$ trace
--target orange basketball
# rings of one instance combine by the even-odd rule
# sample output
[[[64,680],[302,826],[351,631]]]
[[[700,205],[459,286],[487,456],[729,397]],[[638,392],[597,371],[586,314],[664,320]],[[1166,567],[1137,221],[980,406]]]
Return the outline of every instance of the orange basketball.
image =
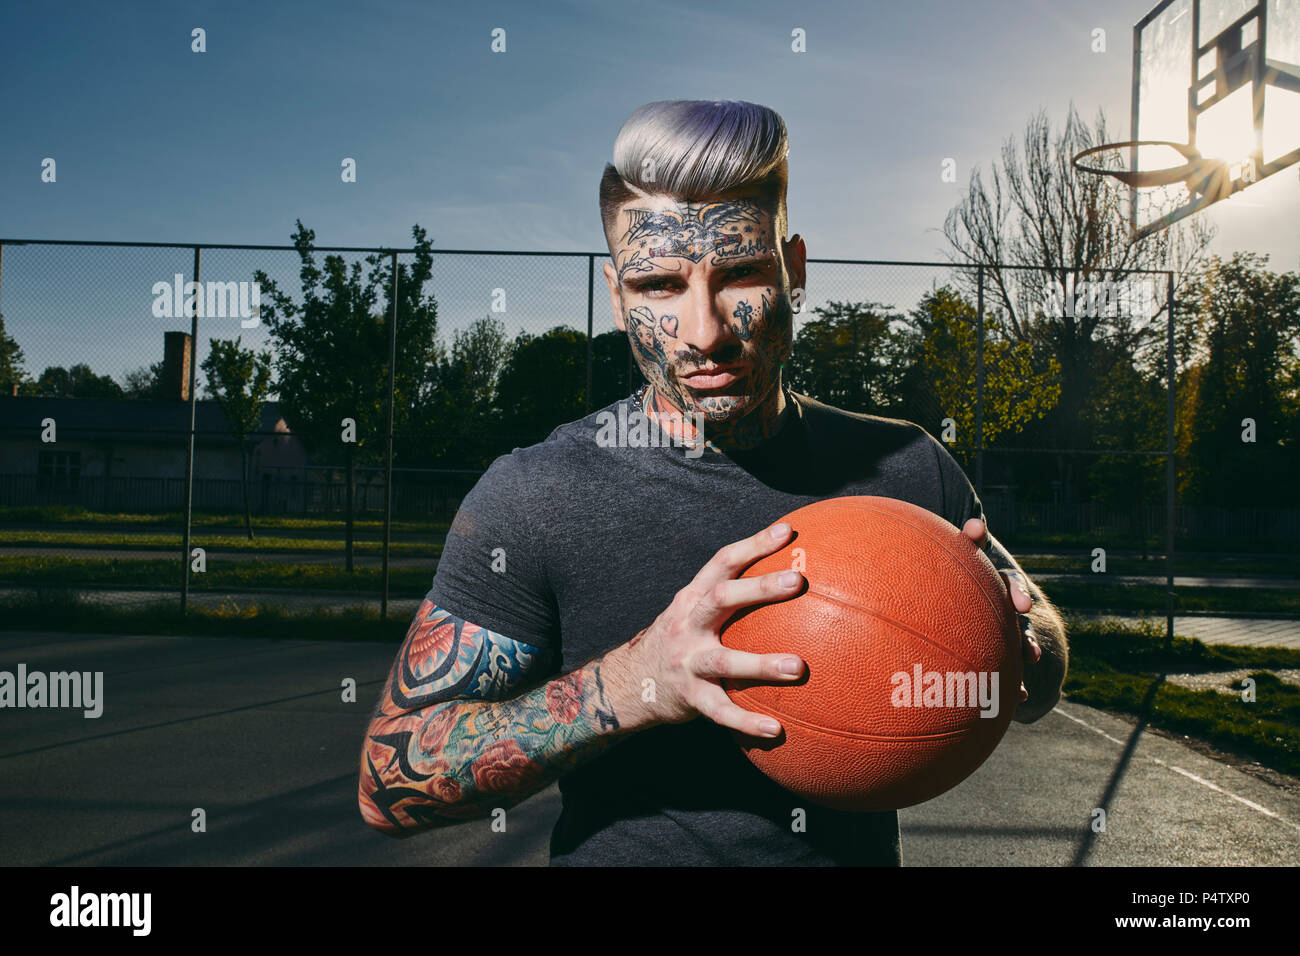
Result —
[[[928,510],[891,498],[861,496],[829,499],[798,509],[785,518],[795,532],[786,547],[749,567],[744,578],[793,567],[803,573],[808,587],[795,598],[744,610],[720,635],[724,646],[756,653],[795,653],[807,662],[805,677],[789,685],[724,680],[725,690],[737,705],[781,721],[784,734],[772,740],[736,735],[749,759],[771,779],[811,802],[842,810],[878,812],[918,804],[948,790],[969,776],[992,753],[1012,719],[1022,675],[1022,640],[1016,613],[1001,576],[968,536]]]

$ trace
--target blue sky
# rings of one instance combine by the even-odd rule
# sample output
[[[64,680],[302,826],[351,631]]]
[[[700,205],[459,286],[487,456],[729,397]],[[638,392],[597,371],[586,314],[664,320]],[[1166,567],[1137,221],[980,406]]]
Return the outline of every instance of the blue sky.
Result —
[[[654,3],[395,3],[7,3],[0,11],[0,91],[5,116],[0,144],[0,237],[23,238],[284,243],[300,217],[325,245],[406,245],[412,224],[426,226],[437,248],[592,250],[602,248],[595,188],[623,118],[644,101],[679,97],[749,99],[777,108],[791,129],[789,220],[815,257],[944,259],[943,220],[976,165],[986,166],[1040,107],[1059,123],[1072,100],[1086,116],[1103,107],[1114,131],[1127,134],[1132,26],[1153,0],[969,2]],[[189,254],[26,249],[6,250],[0,307],[27,354],[29,371],[81,359],[113,375],[161,357],[161,326],[148,316],[148,286],[188,267]],[[554,310],[585,323],[585,264],[500,260],[455,266],[463,288],[436,289],[451,325],[478,316],[483,284],[517,290],[511,322],[551,324]],[[1274,269],[1300,267],[1300,182],[1288,171],[1208,212],[1222,228],[1215,252],[1244,249],[1271,254]],[[262,259],[214,256],[204,277],[242,279]],[[957,184],[941,182],[939,166],[947,156],[957,160]],[[58,182],[40,182],[42,158],[56,158]],[[342,158],[357,160],[357,183],[340,182]],[[206,29],[207,53],[191,53],[190,30]],[[807,30],[807,53],[790,52],[790,31]],[[507,53],[491,53],[491,30],[506,29]],[[1091,52],[1092,30],[1107,30],[1107,52]],[[597,329],[610,327],[608,304],[597,297]],[[530,304],[548,297],[567,303],[550,309]]]

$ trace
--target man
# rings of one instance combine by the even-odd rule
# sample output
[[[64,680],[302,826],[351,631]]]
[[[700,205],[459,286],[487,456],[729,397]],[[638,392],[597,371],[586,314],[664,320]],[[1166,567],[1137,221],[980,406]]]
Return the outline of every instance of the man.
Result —
[[[599,191],[612,262],[604,268],[617,326],[627,334],[646,384],[637,394],[497,460],[465,499],[451,528],[433,585],[399,653],[364,741],[358,802],[368,824],[393,835],[494,814],[559,779],[565,805],[551,840],[551,864],[900,864],[896,813],[850,814],[808,805],[755,770],[731,732],[771,738],[782,732],[778,722],[733,704],[719,685],[723,676],[785,683],[802,677],[805,662],[789,654],[751,655],[724,648],[718,634],[732,614],[755,603],[792,598],[804,583],[796,570],[738,580],[746,566],[785,545],[792,531],[779,518],[820,498],[867,494],[910,500],[963,528],[1006,573],[1010,598],[1025,622],[1025,685],[1016,719],[1034,721],[1056,704],[1066,667],[1066,644],[1059,616],[984,528],[978,499],[960,468],[940,444],[915,424],[836,410],[787,389],[780,372],[792,344],[792,292],[804,287],[806,251],[801,237],[786,238],[787,133],[781,118],[766,107],[736,102],[672,101],[637,109],[621,129]],[[804,810],[804,828],[791,826],[796,808]]]

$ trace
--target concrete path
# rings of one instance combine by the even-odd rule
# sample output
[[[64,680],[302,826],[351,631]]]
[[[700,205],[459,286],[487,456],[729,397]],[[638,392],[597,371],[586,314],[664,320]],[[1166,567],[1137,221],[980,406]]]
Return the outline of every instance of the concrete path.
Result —
[[[103,671],[103,716],[88,720],[75,710],[0,709],[0,865],[546,865],[549,833],[560,807],[553,785],[509,812],[506,833],[479,819],[396,842],[368,829],[361,821],[356,795],[361,743],[368,716],[395,651],[392,645],[358,642],[0,632],[0,669]],[[985,867],[990,865],[1293,866],[1300,862],[1300,793],[1283,789],[1116,716],[1067,702],[1032,725],[1013,724],[993,756],[968,780],[935,800],[899,812],[905,864]],[[341,681],[356,680],[357,701],[343,700]],[[191,825],[196,808],[206,813],[206,832],[195,833]]]

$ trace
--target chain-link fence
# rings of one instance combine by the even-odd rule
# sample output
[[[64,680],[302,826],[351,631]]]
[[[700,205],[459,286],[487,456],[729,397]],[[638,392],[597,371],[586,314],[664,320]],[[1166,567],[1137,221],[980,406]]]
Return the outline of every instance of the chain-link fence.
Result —
[[[624,334],[613,327],[601,254],[30,242],[0,243],[0,301],[6,333],[22,350],[23,369],[0,398],[0,588],[7,594],[77,595],[107,603],[272,604],[286,608],[368,604],[403,616],[426,592],[447,526],[463,496],[495,456],[543,439],[554,427],[621,399],[641,383]],[[947,444],[978,488],[993,530],[1060,605],[1080,609],[1169,614],[1175,609],[1289,611],[1286,600],[1250,602],[1227,575],[1248,581],[1300,552],[1300,514],[1278,491],[1230,502],[1209,497],[1180,463],[1194,460],[1212,354],[1175,349],[1181,315],[1167,273],[1060,274],[1011,266],[812,259],[785,375],[796,390],[839,408],[914,421]],[[1272,441],[1268,469],[1282,472],[1297,450]],[[1201,580],[1173,588],[1175,550],[1181,573]]]

